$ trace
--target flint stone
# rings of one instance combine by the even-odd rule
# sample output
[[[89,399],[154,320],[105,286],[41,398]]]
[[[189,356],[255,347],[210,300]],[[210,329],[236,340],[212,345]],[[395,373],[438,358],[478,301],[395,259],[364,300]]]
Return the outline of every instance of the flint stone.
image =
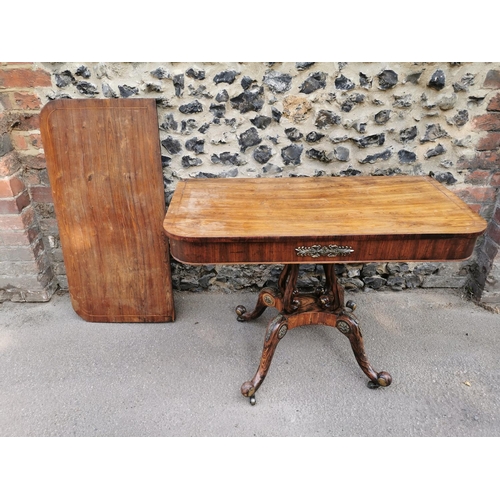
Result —
[[[169,135],[167,138],[161,141],[162,146],[171,154],[178,154],[182,150],[182,146],[180,142]]]
[[[460,110],[450,121],[450,123],[460,127],[464,125],[468,122],[469,118],[469,115],[467,110]]]
[[[161,155],[161,163],[163,168],[168,167],[170,166],[172,158],[167,156]]]
[[[267,163],[270,159],[272,156],[272,151],[270,147],[266,145],[263,145],[256,147],[253,153],[253,157],[258,163],[263,164]]]
[[[410,274],[405,276],[405,283],[406,287],[411,289],[419,287],[421,283],[419,276],[412,274]]]
[[[228,165],[241,166],[246,163],[245,159],[237,153],[224,152],[218,155],[214,153],[211,157],[212,163],[219,164]]]
[[[184,114],[186,114],[199,113],[203,111],[203,108],[201,103],[197,100],[193,101],[193,102],[183,105],[179,106],[179,111]]]
[[[415,153],[407,150],[401,150],[399,151],[398,152],[398,156],[400,163],[407,164],[408,164],[412,163],[416,161],[417,157]]]
[[[235,97],[229,100],[233,108],[238,109],[241,113],[245,113],[249,111],[255,111],[257,112],[261,110],[264,104],[264,100],[260,97],[263,95],[263,87],[253,87],[252,89],[246,90],[242,93]]]
[[[422,72],[417,72],[419,73],[413,73],[407,76],[406,78],[406,82],[414,84],[417,84],[422,74]]]
[[[307,69],[311,67],[311,66],[315,64],[314,62],[296,62],[295,65],[298,71],[302,71]]]
[[[197,130],[201,133],[205,134],[205,133],[208,129],[210,126],[209,122],[204,124]]]
[[[372,175],[377,176],[384,176],[401,175],[402,173],[401,169],[397,167],[395,168],[394,168],[390,167],[392,168],[382,169],[378,169],[378,167]]]
[[[148,82],[147,84],[146,82],[146,91],[149,92],[162,92],[162,88],[160,84],[152,83]]]
[[[181,134],[186,135],[190,135],[197,125],[196,126],[196,121],[193,119],[190,119],[186,120],[182,120],[181,123],[181,128],[180,130]]]
[[[281,73],[273,70],[266,73],[263,78],[263,83],[266,84],[271,91],[277,93],[283,93],[291,89],[292,76],[288,74]]]
[[[444,184],[451,185],[455,184],[457,181],[451,173],[452,172],[440,172],[433,175],[433,177],[439,182]]]
[[[333,154],[332,152],[328,153],[324,150],[310,149],[306,151],[306,156],[311,159],[321,161],[319,162],[330,163],[333,159]]]
[[[346,170],[340,171],[339,175],[342,176],[355,176],[360,175],[363,173],[360,171],[352,168],[352,166],[349,166]]]
[[[406,95],[398,96],[393,96],[394,98],[394,107],[405,108],[411,107],[413,103],[412,95],[408,94],[404,94]]]
[[[229,95],[226,89],[224,89],[216,95],[215,100],[218,102],[227,102],[229,99]]]
[[[288,128],[284,130],[287,136],[290,141],[295,142],[300,141],[301,138],[302,140],[303,135],[299,130],[294,127],[290,128]]]
[[[58,74],[55,74],[56,86],[60,88],[63,88],[71,84],[74,84],[76,80],[75,79],[72,74],[69,70],[66,70]]]
[[[348,148],[342,146],[338,146],[338,147],[334,149],[334,158],[340,161],[344,162],[349,161],[349,158],[350,152]]]
[[[193,68],[189,68],[186,72],[186,76],[187,76],[196,80],[204,80],[205,78],[205,71],[203,70],[196,70]]]
[[[406,263],[387,263],[387,270],[390,274],[394,274],[403,272],[404,273],[409,271],[409,265]]]
[[[364,284],[368,287],[374,289],[379,289],[384,286],[387,282],[387,280],[379,276],[374,276],[372,277],[367,277],[363,279]]]
[[[263,165],[262,171],[264,174],[268,174],[273,175],[279,174],[283,172],[283,168],[269,163],[267,163],[264,167]]]
[[[320,110],[316,118],[315,122],[315,126],[321,129],[327,128],[331,125],[338,125],[341,121],[341,117],[333,112],[329,110]]]
[[[119,84],[118,88],[120,93],[121,98],[127,98],[131,96],[139,93],[139,89],[135,87],[133,87],[126,85],[120,86]]]
[[[209,109],[212,114],[217,118],[223,118],[225,114],[226,110],[226,108],[225,104],[215,104],[211,103]]]
[[[326,77],[327,77],[326,73],[321,72],[317,72],[312,74],[303,82],[299,88],[300,93],[309,94],[321,88],[326,88]]]
[[[450,96],[444,96],[436,102],[436,104],[441,110],[445,111],[451,109],[455,106],[457,99],[457,97],[455,93]]]
[[[322,139],[325,135],[314,131],[312,132],[311,132],[306,135],[306,141],[310,143],[313,143],[317,142]]]
[[[365,148],[369,146],[378,145],[383,145],[385,141],[385,135],[386,134],[383,133],[379,134],[375,134],[367,136],[357,139],[353,139],[354,142],[361,148]]]
[[[392,152],[390,149],[386,149],[386,150],[380,153],[372,155],[368,155],[367,157],[362,160],[358,161],[362,164],[368,163],[372,164],[378,161],[384,161],[388,159],[392,156]]]
[[[248,76],[244,76],[241,81],[241,84],[244,90],[246,90],[251,87],[252,83],[256,82],[252,78]]]
[[[186,168],[196,166],[198,166],[202,164],[202,160],[198,158],[194,158],[189,156],[183,156],[181,161],[182,167]]]
[[[455,92],[464,92],[468,91],[469,87],[474,84],[474,75],[470,73],[467,73],[467,74],[463,76],[460,82],[453,83],[453,87]]]
[[[222,173],[218,176],[222,178],[235,177],[238,175],[238,169],[236,168],[230,169],[232,170],[222,172]]]
[[[84,78],[90,78],[91,74],[90,70],[85,66],[81,65],[75,72],[75,74]]]
[[[263,130],[267,128],[270,124],[272,120],[270,117],[259,115],[257,115],[257,116],[249,121],[257,128]]]
[[[409,128],[401,130],[399,135],[400,137],[401,142],[405,143],[410,141],[414,139],[417,135],[418,131],[416,126],[414,126]]]
[[[84,95],[93,96],[99,94],[99,92],[94,84],[93,84],[89,82],[81,81],[76,84],[76,87],[79,92]]]
[[[236,77],[239,73],[233,70],[228,70],[217,74],[214,78],[213,81],[217,84],[222,83],[226,83],[231,84],[235,81]]]
[[[440,69],[439,69],[434,72],[434,73],[431,77],[431,78],[428,84],[428,87],[433,88],[437,90],[441,90],[445,85],[445,76],[444,72]]]
[[[390,276],[387,280],[387,285],[392,287],[392,289],[397,291],[401,290],[405,287],[406,283],[405,278],[401,276]]]
[[[392,70],[384,70],[378,75],[379,83],[379,88],[383,90],[387,90],[395,87],[398,82],[398,75]]]
[[[182,95],[182,92],[184,88],[184,75],[182,74],[178,74],[173,76],[173,84],[176,96],[179,97]]]
[[[438,124],[431,124],[426,126],[426,131],[424,137],[419,141],[422,143],[428,142],[432,142],[439,138],[445,137],[449,137],[449,134]]]
[[[379,124],[384,124],[388,122],[390,118],[391,112],[390,110],[382,110],[376,114],[374,118],[376,123]]]
[[[193,138],[188,140],[185,144],[187,150],[195,153],[198,154],[204,153],[204,148],[205,140],[203,139],[199,139],[196,137]]]
[[[432,263],[423,263],[418,265],[413,269],[413,273],[416,275],[429,275],[435,273],[439,271],[440,267],[438,264]]]
[[[351,90],[355,88],[355,84],[354,82],[343,75],[341,75],[335,79],[335,88],[341,90]]]
[[[167,115],[166,115],[163,121],[160,125],[160,129],[162,129],[166,131],[171,130],[177,131],[178,127],[178,123],[174,118],[173,114],[169,114]]]
[[[272,119],[278,123],[280,122],[282,115],[282,114],[277,108],[273,107],[271,109],[272,115]]]
[[[164,79],[169,78],[169,74],[167,70],[163,68],[160,67],[150,72],[152,73],[149,73],[154,77],[160,79]]]
[[[241,152],[245,152],[249,148],[258,144],[263,140],[259,137],[257,129],[255,127],[251,127],[239,136],[238,140],[240,147]]]
[[[426,159],[444,154],[446,150],[442,144],[438,144],[436,147],[427,151],[424,156]]]
[[[372,87],[372,79],[368,77],[368,76],[361,72],[359,74],[359,78],[360,86],[368,89]]]
[[[207,172],[199,172],[192,177],[196,178],[219,178],[219,175]]]
[[[281,156],[285,165],[300,165],[301,161],[300,158],[303,151],[303,146],[301,145],[292,144],[292,145],[286,147],[281,149]]]
[[[102,83],[102,87],[103,95],[107,98],[117,98],[118,96],[115,91],[111,88],[109,84],[105,82]]]

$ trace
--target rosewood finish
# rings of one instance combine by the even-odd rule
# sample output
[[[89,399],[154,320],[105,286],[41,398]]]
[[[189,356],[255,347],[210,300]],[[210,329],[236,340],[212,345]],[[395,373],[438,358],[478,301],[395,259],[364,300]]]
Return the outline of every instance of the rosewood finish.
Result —
[[[156,105],[154,99],[118,99],[114,100],[84,99],[50,101],[41,111],[41,132],[56,214],[72,304],[76,312],[87,321],[112,322],[166,322],[174,320],[174,308],[169,261],[168,242],[162,230],[165,208]]]
[[[266,377],[277,345],[288,331],[299,326],[321,324],[335,327],[349,339],[356,361],[369,379],[368,387],[390,386],[392,379],[388,372],[374,370],[367,358],[358,322],[353,313],[356,306],[352,301],[344,303],[344,290],[338,283],[334,270],[334,263],[347,262],[452,260],[465,259],[471,255],[477,238],[486,228],[486,222],[456,196],[429,177],[372,177],[331,178],[217,179],[180,181],[164,221],[164,229],[170,240],[171,253],[176,259],[189,264],[244,263],[285,263],[277,288],[265,288],[260,292],[255,308],[249,313],[243,305],[236,308],[238,321],[249,321],[260,316],[267,307],[275,307],[279,313],[268,325],[259,366],[253,378],[242,385],[241,392],[255,405],[255,394]],[[311,295],[297,290],[297,279],[300,263],[322,263],[325,271],[325,283]]]

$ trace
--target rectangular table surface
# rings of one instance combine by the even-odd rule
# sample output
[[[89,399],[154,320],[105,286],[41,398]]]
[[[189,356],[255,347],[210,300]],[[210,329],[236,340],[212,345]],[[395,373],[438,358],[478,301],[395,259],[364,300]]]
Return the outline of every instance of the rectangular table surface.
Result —
[[[179,181],[164,221],[164,229],[170,240],[172,254],[178,261],[194,264],[221,263],[265,263],[411,261],[438,260],[460,260],[470,257],[477,238],[486,230],[486,222],[452,192],[430,177],[416,176],[397,176],[385,177],[362,176],[356,177],[280,178],[191,179]]]

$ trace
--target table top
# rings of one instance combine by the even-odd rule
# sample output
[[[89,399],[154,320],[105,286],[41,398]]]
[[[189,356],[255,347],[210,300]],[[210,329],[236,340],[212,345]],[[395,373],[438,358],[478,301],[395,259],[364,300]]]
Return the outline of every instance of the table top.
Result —
[[[388,260],[447,260],[464,259],[471,255],[476,238],[486,230],[486,222],[455,195],[432,178],[419,176],[361,177],[278,178],[188,179],[179,182],[164,221],[164,229],[170,240],[173,256],[184,262],[197,263],[236,262],[337,262],[372,261],[378,258]],[[357,246],[352,250],[330,255],[311,256],[297,251],[298,247],[309,246]],[[406,251],[397,251],[398,242],[406,245]],[[424,239],[433,245],[423,244]]]

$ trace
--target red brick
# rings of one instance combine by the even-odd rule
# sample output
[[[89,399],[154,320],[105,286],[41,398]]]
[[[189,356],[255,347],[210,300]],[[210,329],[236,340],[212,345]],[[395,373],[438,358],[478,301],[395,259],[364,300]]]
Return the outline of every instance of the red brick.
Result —
[[[10,178],[0,179],[0,198],[6,198],[15,197],[23,191],[24,191],[25,187],[24,182],[17,176],[15,176]]]
[[[500,131],[500,113],[490,113],[478,116],[473,119],[473,124],[477,129],[487,131]]]
[[[51,86],[51,79],[50,74],[45,71],[39,69],[33,70],[26,68],[11,68],[9,69],[0,69],[0,87],[9,88],[22,88],[45,87]]]
[[[24,169],[32,169],[39,170],[46,169],[46,165],[45,158],[44,154],[39,154],[35,156],[31,155],[20,155],[19,159]]]
[[[33,133],[29,135],[29,144],[35,148],[42,148],[42,144],[41,135],[40,133]]]
[[[9,176],[19,170],[20,166],[17,153],[15,151],[11,151],[2,157],[0,157],[0,176]]]
[[[488,225],[487,235],[492,239],[495,243],[500,244],[500,226],[493,222]]]
[[[32,200],[37,203],[53,203],[51,188],[48,186],[31,186],[30,191]]]
[[[500,147],[500,132],[490,132],[485,136],[480,139],[475,149],[479,151],[484,151],[489,150],[489,151],[497,149]]]
[[[500,71],[498,70],[493,69],[488,71],[486,78],[483,84],[483,88],[498,89],[500,88]]]
[[[14,198],[0,199],[0,214],[15,214],[19,213],[30,204],[29,192],[25,191],[18,196]]]
[[[496,94],[490,101],[487,107],[487,111],[500,111],[500,94]]]
[[[14,92],[14,98],[17,109],[36,110],[41,108],[41,102],[39,98],[36,94],[23,92]]]
[[[12,133],[11,135],[11,139],[12,143],[17,150],[24,150],[28,149],[28,142],[25,136],[19,133]]]
[[[24,113],[12,113],[10,117],[11,126],[15,130],[19,131],[23,131],[40,130],[40,124],[39,113],[32,114]]]
[[[469,187],[455,190],[455,194],[467,203],[485,203],[494,201],[496,196],[496,189],[492,187],[475,186],[473,187]]]
[[[500,173],[494,173],[491,178],[490,181],[490,185],[494,187],[496,187],[500,186]]]
[[[464,181],[469,184],[481,185],[488,184],[489,177],[491,176],[491,171],[485,170],[476,170],[471,172],[466,175]]]
[[[482,206],[481,204],[468,204],[469,208],[475,212],[475,213],[480,214],[480,213]]]
[[[471,159],[460,159],[457,163],[458,168],[480,169],[496,169],[500,163],[500,155],[498,152],[488,151],[484,151],[486,152],[481,152],[475,155],[475,157]]]

